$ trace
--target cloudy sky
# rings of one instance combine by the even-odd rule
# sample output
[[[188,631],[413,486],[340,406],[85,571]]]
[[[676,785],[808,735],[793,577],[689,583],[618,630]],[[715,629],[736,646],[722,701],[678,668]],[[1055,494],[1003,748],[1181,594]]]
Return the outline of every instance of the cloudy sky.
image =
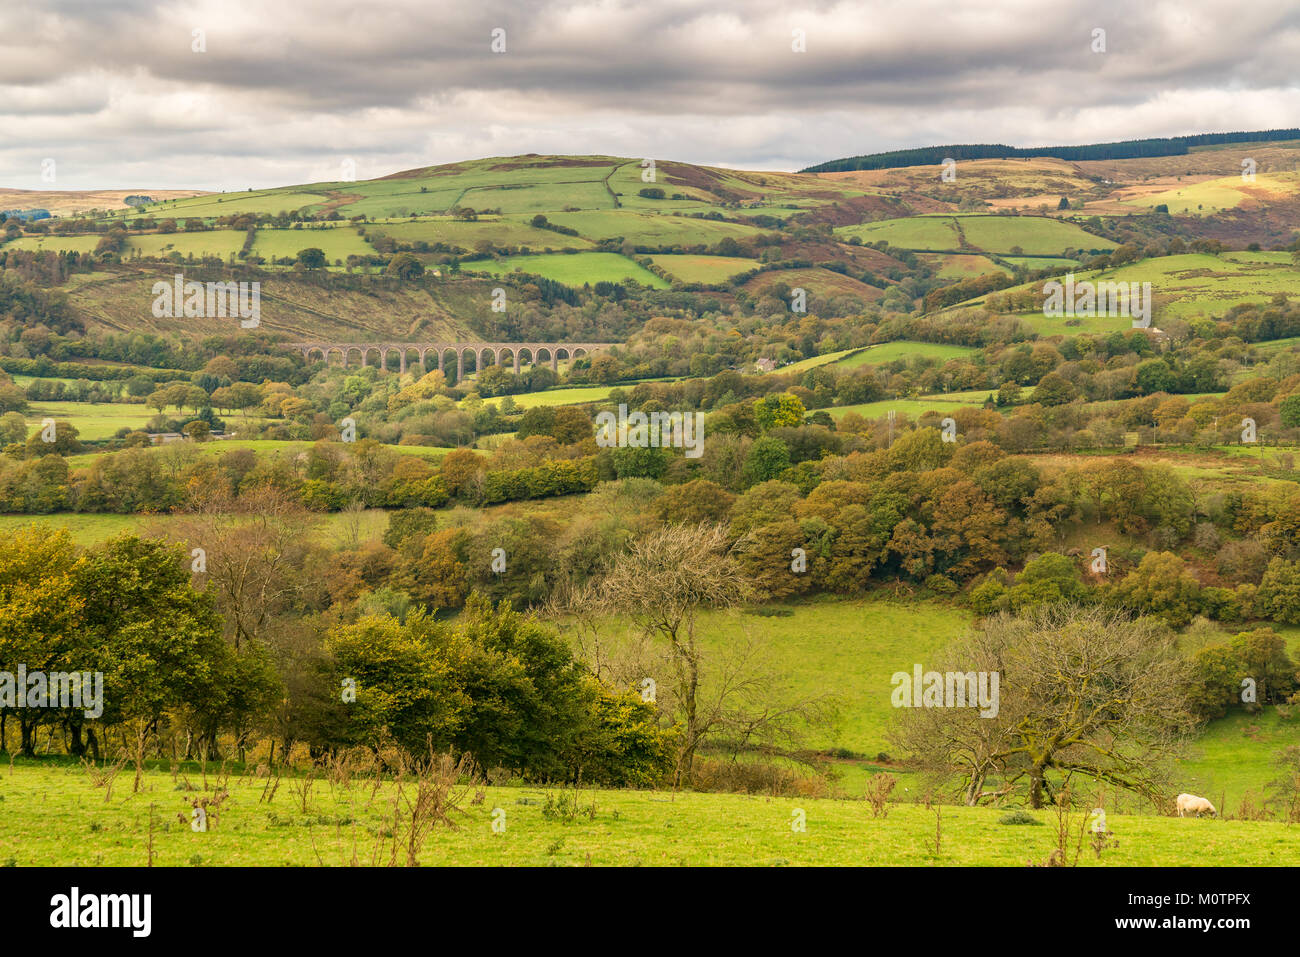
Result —
[[[4,0],[0,5],[0,186],[43,189],[42,162],[52,158],[56,188],[164,188],[241,189],[340,178],[340,164],[351,158],[359,178],[468,158],[525,153],[601,153],[760,169],[795,169],[831,158],[897,148],[967,142],[1049,145],[1300,125],[1300,6],[1291,0],[868,0],[845,2],[758,0],[454,0],[189,0]],[[505,52],[492,52],[493,30],[504,30]],[[1105,52],[1093,52],[1095,30],[1104,30]]]

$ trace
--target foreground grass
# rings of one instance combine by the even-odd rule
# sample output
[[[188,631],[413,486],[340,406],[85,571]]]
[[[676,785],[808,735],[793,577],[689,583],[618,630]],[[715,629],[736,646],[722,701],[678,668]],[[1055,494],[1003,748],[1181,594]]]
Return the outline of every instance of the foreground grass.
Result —
[[[896,805],[876,819],[865,802],[714,794],[584,790],[578,796],[579,813],[568,822],[546,813],[546,800],[561,793],[538,788],[492,787],[477,806],[468,794],[455,831],[437,826],[417,856],[422,865],[1021,865],[1046,859],[1058,842],[1052,813],[1033,813],[1045,826],[1000,825],[1003,809]],[[267,778],[231,776],[219,821],[207,833],[190,830],[188,799],[210,794],[217,779],[210,766],[204,791],[202,774],[191,767],[176,776],[158,769],[146,773],[144,791],[131,794],[132,771],[123,769],[109,798],[79,766],[20,760],[0,770],[0,864],[23,866],[76,865],[145,866],[149,860],[151,806],[155,866],[299,866],[389,863],[396,830],[399,863],[406,862],[406,830],[393,824],[397,787],[356,777],[348,785],[316,779],[303,806],[300,780],[283,779],[273,799],[263,800]],[[1201,820],[1111,814],[1107,822],[1116,843],[1098,859],[1085,843],[1080,865],[1282,865],[1300,860],[1300,828],[1269,822]],[[496,808],[505,811],[505,832],[494,834],[491,824]],[[791,828],[801,810],[807,830]],[[1079,814],[1069,846],[1076,846]]]

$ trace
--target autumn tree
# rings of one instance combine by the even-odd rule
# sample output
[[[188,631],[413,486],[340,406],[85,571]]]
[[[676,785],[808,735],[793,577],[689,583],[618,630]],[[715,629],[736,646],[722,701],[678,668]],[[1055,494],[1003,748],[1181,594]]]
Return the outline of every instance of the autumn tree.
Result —
[[[700,616],[705,610],[733,608],[752,596],[752,586],[737,560],[726,527],[718,524],[668,525],[632,542],[627,552],[615,557],[603,578],[587,593],[586,600],[611,616],[622,615],[632,619],[645,634],[667,646],[667,661],[684,731],[677,765],[681,777],[690,779],[695,754],[701,742],[721,718],[720,708],[702,708],[702,680],[708,658],[700,632]]]
[[[1185,626],[1201,609],[1201,587],[1194,575],[1187,569],[1185,561],[1174,553],[1153,551],[1144,555],[1138,567],[1129,573],[1113,590],[1112,599],[1119,604],[1142,613],[1157,615],[1175,626]]]
[[[68,531],[34,525],[9,532],[0,553],[0,670],[16,676],[21,665],[29,672],[60,670],[87,671],[79,619],[83,601],[76,588],[77,551]],[[42,708],[14,708],[15,702],[0,697],[0,721],[15,713],[19,718],[22,754],[30,756],[35,753],[34,731],[49,714]],[[27,687],[14,687],[15,694],[27,694]]]
[[[239,734],[246,718],[259,712],[273,695],[274,679],[263,659],[257,669],[243,669],[221,636],[221,621],[213,609],[212,596],[194,590],[190,578],[190,562],[183,548],[173,543],[124,535],[89,549],[77,570],[78,590],[84,601],[82,625],[94,651],[96,670],[103,670],[106,690],[105,722],[125,724],[135,744],[136,790],[141,786],[146,738],[158,734],[160,722],[169,714],[198,716],[201,736],[214,741],[219,728],[229,728]],[[81,738],[74,732],[74,754]]]
[[[1087,778],[1155,800],[1165,792],[1170,764],[1195,721],[1190,709],[1190,667],[1175,647],[1175,634],[1154,618],[1132,618],[1113,610],[1062,605],[1039,607],[1018,618],[1004,613],[986,620],[983,626],[951,647],[936,669],[963,675],[982,672],[999,675],[996,714],[987,716],[975,707],[913,707],[899,710],[890,735],[919,765],[940,780],[956,782],[967,804],[1019,792],[1035,809],[1051,802],[1072,775]]]
[[[192,498],[189,511],[178,524],[179,537],[197,551],[192,566],[197,582],[212,593],[218,610],[224,618],[227,638],[237,653],[245,643],[262,641],[273,617],[287,607],[300,588],[301,559],[305,545],[305,535],[312,522],[310,514],[288,494],[269,485],[259,485],[233,495],[219,489]]]

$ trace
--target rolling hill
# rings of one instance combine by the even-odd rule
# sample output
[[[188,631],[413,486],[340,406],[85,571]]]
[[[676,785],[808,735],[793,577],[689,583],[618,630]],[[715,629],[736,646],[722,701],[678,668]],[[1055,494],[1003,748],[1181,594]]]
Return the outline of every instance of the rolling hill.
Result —
[[[795,173],[748,172],[669,161],[595,155],[496,157],[397,172],[377,179],[306,184],[228,193],[155,193],[155,203],[106,210],[123,191],[29,197],[59,211],[53,222],[12,226],[1,234],[0,251],[73,253],[104,259],[105,229],[125,227],[118,250],[101,270],[72,278],[66,291],[91,330],[191,333],[203,322],[153,319],[147,287],[178,270],[256,264],[266,278],[264,326],[271,333],[329,338],[468,336],[490,323],[490,283],[524,284],[528,275],[575,289],[599,284],[716,290],[720,303],[802,287],[821,301],[917,303],[926,290],[989,274],[1008,276],[1018,269],[1075,268],[1116,248],[1126,228],[1151,236],[1211,237],[1243,247],[1248,239],[1276,248],[1293,239],[1300,216],[1300,141],[1274,137],[1268,142],[1208,141],[1171,154],[1069,159],[1047,155],[962,159],[953,182],[942,182],[933,165]],[[1292,289],[1286,263],[1224,259],[1198,263],[1194,273],[1167,262],[1156,270],[1165,300],[1180,315],[1212,312],[1230,305],[1252,277],[1265,280],[1257,295]],[[322,250],[328,272],[378,274],[398,251],[408,252],[443,279],[402,288],[326,290],[296,273],[299,253],[312,247]],[[1258,169],[1251,182],[1239,174],[1246,153]]]

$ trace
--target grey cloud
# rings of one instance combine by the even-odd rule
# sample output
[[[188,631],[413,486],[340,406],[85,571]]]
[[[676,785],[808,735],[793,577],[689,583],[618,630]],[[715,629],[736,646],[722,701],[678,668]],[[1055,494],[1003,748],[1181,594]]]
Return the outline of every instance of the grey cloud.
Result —
[[[303,166],[330,169],[336,155],[354,155],[370,175],[492,152],[623,152],[763,168],[799,166],[847,154],[941,142],[999,140],[1031,145],[1171,134],[1196,129],[1294,125],[1299,97],[1293,67],[1300,48],[1300,11],[1280,0],[1243,4],[1224,2],[955,2],[783,3],[776,0],[624,3],[591,0],[430,4],[425,0],[367,4],[336,0],[281,5],[263,0],[201,0],[187,5],[139,0],[112,3],[12,0],[0,12],[0,184],[34,187],[41,157],[57,151],[63,187],[151,185],[241,188],[278,183]],[[506,28],[508,53],[490,53],[490,30]],[[1107,53],[1089,50],[1093,28],[1106,29]],[[807,31],[807,54],[789,49],[795,27]],[[191,52],[191,30],[205,30],[207,53]],[[1187,125],[1199,96],[1208,106]]]

